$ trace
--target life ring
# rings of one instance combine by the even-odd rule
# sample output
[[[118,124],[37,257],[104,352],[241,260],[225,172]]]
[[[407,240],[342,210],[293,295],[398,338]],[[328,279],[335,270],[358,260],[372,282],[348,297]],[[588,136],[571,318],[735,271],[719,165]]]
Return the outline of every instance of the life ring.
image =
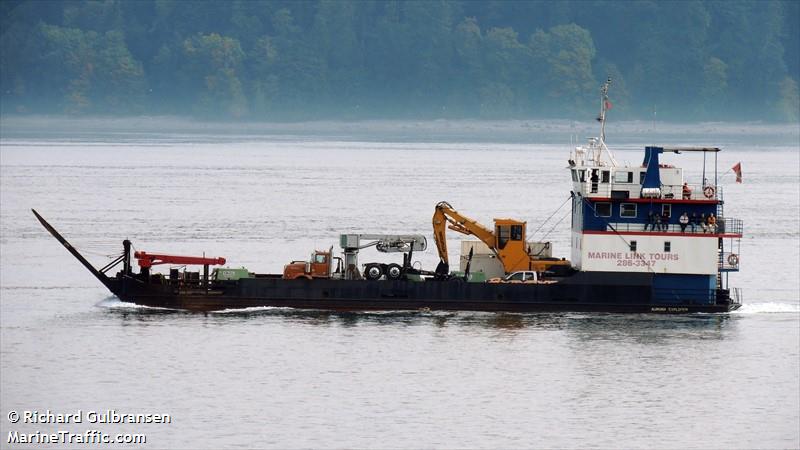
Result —
[[[715,192],[715,188],[712,186],[706,186],[703,191],[705,196],[705,197],[710,199],[714,197]]]
[[[728,263],[732,266],[738,266],[739,260],[738,255],[734,254],[730,254],[727,259]]]

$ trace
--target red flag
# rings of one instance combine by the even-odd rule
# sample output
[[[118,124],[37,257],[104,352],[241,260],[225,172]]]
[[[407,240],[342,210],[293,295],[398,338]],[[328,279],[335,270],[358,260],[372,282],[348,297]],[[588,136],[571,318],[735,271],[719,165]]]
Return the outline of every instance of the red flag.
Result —
[[[732,169],[735,172],[736,176],[736,183],[742,183],[742,175],[741,162],[739,162],[733,166]]]
[[[612,105],[610,101],[609,100],[605,100],[605,109],[608,110],[612,109]]]

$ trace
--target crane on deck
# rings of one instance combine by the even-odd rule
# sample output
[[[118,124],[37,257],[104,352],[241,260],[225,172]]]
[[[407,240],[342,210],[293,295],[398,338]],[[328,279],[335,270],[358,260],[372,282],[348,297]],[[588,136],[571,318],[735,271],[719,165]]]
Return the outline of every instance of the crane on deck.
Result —
[[[151,267],[155,265],[167,264],[184,265],[202,265],[204,270],[203,273],[203,284],[207,286],[209,278],[209,266],[214,265],[225,265],[226,259],[222,257],[211,258],[207,257],[173,255],[150,253],[142,251],[136,251],[134,254],[140,268],[140,276],[146,279],[150,276],[149,272]],[[130,242],[126,240],[124,244],[126,257],[125,270],[128,271],[130,266],[128,262]],[[177,276],[177,269],[174,274]],[[197,274],[198,279],[199,281],[199,272]]]
[[[141,268],[149,268],[154,265],[167,264],[192,265],[222,265],[226,263],[226,259],[222,257],[214,258],[200,257],[147,253],[143,251],[138,251],[133,254]]]
[[[288,279],[341,278],[349,280],[361,279],[362,275],[359,269],[358,258],[359,251],[371,247],[375,247],[377,251],[384,253],[403,253],[403,265],[393,263],[389,264],[374,262],[365,264],[363,275],[367,280],[377,280],[384,277],[388,280],[397,280],[411,274],[421,274],[425,272],[413,268],[411,259],[414,251],[425,251],[427,247],[426,238],[422,235],[379,234],[373,233],[340,234],[340,246],[342,250],[343,259],[333,255],[333,247],[326,251],[317,250],[313,252],[309,261],[293,261],[285,266],[283,278]]]
[[[441,277],[447,277],[449,270],[449,259],[447,251],[446,230],[448,228],[463,234],[474,236],[484,243],[497,256],[507,274],[517,271],[532,271],[543,272],[554,266],[569,266],[570,262],[562,259],[546,258],[541,258],[534,254],[526,238],[526,222],[505,218],[506,219],[494,218],[494,231],[455,210],[448,202],[442,201],[436,205],[432,221],[435,241],[440,259],[439,263],[436,269],[436,274]]]
[[[376,250],[383,253],[396,253],[401,252],[405,255],[403,265],[393,264],[370,263],[365,266],[364,275],[368,280],[375,280],[383,276],[392,280],[400,278],[403,272],[408,270],[411,265],[411,255],[416,251],[425,251],[427,247],[427,241],[423,235],[370,234],[363,233],[359,234],[340,234],[340,247],[342,248],[345,262],[345,279],[356,279],[360,278],[357,259],[359,250],[375,246]]]

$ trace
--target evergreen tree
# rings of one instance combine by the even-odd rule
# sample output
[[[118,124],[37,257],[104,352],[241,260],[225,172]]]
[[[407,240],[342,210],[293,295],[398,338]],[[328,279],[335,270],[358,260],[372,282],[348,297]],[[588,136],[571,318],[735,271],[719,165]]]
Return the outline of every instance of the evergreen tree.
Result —
[[[595,115],[597,88],[608,75],[614,79],[611,95],[620,118],[643,118],[657,106],[660,118],[678,120],[798,120],[797,87],[800,76],[800,2],[793,0],[664,1],[582,0],[543,1],[387,0],[233,0],[224,3],[197,0],[7,0],[0,2],[0,112],[5,113],[130,114],[173,114],[227,119],[268,120],[331,118],[477,117],[492,118],[558,117],[585,118]]]

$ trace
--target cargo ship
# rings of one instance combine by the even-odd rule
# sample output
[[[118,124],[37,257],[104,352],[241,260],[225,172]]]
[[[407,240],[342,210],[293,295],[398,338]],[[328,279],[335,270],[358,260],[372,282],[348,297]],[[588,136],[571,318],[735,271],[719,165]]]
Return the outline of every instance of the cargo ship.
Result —
[[[226,259],[131,251],[131,242],[123,240],[122,253],[103,268],[96,268],[34,209],[37,220],[119,300],[145,306],[196,311],[267,307],[360,311],[381,310],[443,310],[524,312],[724,313],[741,307],[741,292],[728,285],[729,274],[739,270],[739,252],[743,229],[742,221],[725,215],[722,186],[718,183],[718,147],[645,147],[641,165],[620,165],[605,142],[605,118],[610,105],[608,98],[609,79],[601,88],[600,135],[571,151],[567,169],[571,182],[571,259],[553,258],[551,243],[528,241],[526,221],[498,217],[488,228],[444,202],[435,205],[432,221],[433,235],[440,261],[435,270],[426,270],[413,262],[413,254],[427,249],[426,236],[371,233],[339,235],[340,257],[331,248],[314,251],[308,260],[289,262],[280,274],[255,274],[244,268],[225,268]],[[689,183],[681,168],[659,162],[664,153],[700,155],[703,160],[701,183]],[[359,250],[373,247],[381,252],[402,253],[402,264],[358,263]],[[449,229],[475,238],[461,243],[459,270],[451,271],[446,236]],[[156,266],[173,266],[165,273],[156,272]],[[708,160],[713,158],[713,169],[706,170]]]

